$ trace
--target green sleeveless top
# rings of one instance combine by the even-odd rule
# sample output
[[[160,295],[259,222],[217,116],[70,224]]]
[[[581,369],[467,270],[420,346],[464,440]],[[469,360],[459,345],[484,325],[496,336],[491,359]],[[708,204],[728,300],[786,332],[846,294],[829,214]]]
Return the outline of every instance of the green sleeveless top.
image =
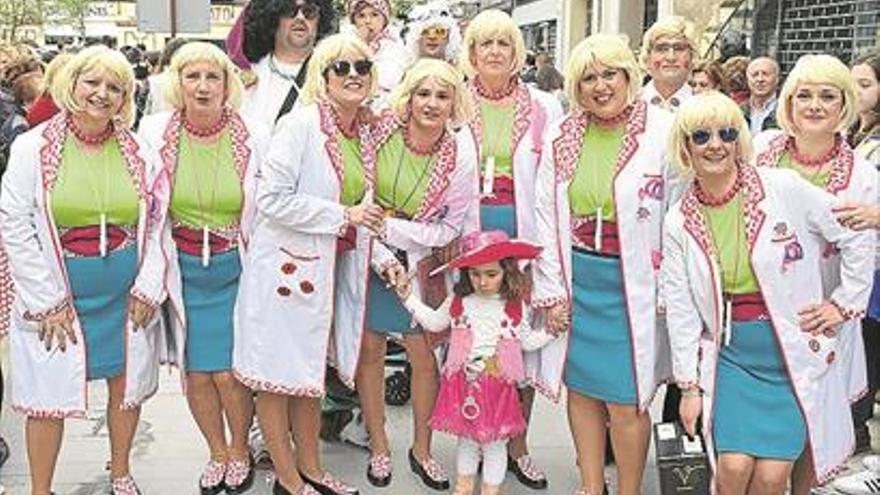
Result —
[[[813,167],[806,167],[795,162],[792,158],[790,152],[786,151],[779,159],[778,167],[790,169],[798,173],[803,179],[816,186],[822,189],[826,188],[830,174],[830,169],[827,169],[821,173],[816,173],[817,169]]]
[[[738,195],[720,207],[702,207],[705,215],[716,251],[720,259],[723,292],[731,294],[743,294],[759,292],[759,287],[751,266],[745,222],[740,196]]]
[[[436,160],[434,155],[423,156],[412,152],[405,144],[402,133],[398,129],[379,150],[376,179],[376,200],[377,204],[387,210],[392,210],[411,218],[418,210],[423,200]]]
[[[586,130],[576,169],[568,189],[569,202],[571,211],[575,216],[584,216],[594,217],[601,206],[602,212],[602,218],[606,221],[614,221],[615,217],[614,204],[612,194],[612,184],[616,170],[619,150],[624,133],[624,124],[609,130],[596,125],[589,125]]]
[[[181,132],[178,157],[170,205],[170,212],[173,219],[189,227],[198,228],[205,226],[216,229],[226,228],[238,223],[243,201],[241,182],[235,167],[230,133],[225,129],[220,135],[216,143],[210,144],[196,142],[185,132]]]
[[[360,147],[360,141],[358,137],[349,138],[338,132],[338,141],[342,155],[344,170],[341,198],[342,204],[346,206],[353,206],[360,202],[363,197],[366,187],[362,158]]]
[[[132,227],[137,225],[139,213],[139,197],[116,138],[112,138],[106,141],[99,152],[95,154],[85,154],[80,147],[80,143],[73,137],[69,135],[63,145],[61,161],[56,182],[50,196],[51,210],[57,227],[82,227],[100,225],[100,214],[105,213],[107,224],[112,225]]]
[[[498,105],[483,101],[480,106],[482,122],[482,136],[481,155],[483,159],[481,165],[481,176],[485,171],[486,161],[489,156],[494,156],[494,176],[512,176],[512,165],[513,159],[512,138],[515,113],[515,105],[512,103],[504,105]]]

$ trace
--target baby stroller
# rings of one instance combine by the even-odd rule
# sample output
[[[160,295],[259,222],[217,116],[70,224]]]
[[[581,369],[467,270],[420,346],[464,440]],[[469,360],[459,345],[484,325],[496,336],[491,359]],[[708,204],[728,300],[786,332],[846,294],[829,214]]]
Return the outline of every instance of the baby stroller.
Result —
[[[407,357],[404,347],[397,341],[393,340],[389,340],[386,352],[385,365],[386,370],[385,385],[385,395],[384,399],[386,404],[392,406],[401,406],[406,404],[410,400],[411,394],[411,388],[410,384],[412,373],[412,369]],[[390,374],[386,371],[391,370]]]

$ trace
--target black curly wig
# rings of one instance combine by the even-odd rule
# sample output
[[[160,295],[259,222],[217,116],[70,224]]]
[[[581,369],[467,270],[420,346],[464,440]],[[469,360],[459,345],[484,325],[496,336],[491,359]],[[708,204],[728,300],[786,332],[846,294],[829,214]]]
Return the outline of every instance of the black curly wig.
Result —
[[[245,9],[243,53],[250,62],[255,63],[274,50],[275,36],[278,27],[281,14],[289,10],[289,6],[296,0],[251,0]],[[317,30],[316,42],[334,31],[336,22],[332,0],[307,0],[320,8],[320,18]]]

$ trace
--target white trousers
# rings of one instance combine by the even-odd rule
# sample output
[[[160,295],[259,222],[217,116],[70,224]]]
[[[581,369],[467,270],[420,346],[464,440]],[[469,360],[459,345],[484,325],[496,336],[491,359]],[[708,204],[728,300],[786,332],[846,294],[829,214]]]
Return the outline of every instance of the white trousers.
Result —
[[[479,444],[469,439],[459,438],[457,452],[457,475],[472,476],[476,475],[482,451],[482,483],[493,485],[500,485],[504,479],[507,467],[507,440],[500,440],[485,444]]]

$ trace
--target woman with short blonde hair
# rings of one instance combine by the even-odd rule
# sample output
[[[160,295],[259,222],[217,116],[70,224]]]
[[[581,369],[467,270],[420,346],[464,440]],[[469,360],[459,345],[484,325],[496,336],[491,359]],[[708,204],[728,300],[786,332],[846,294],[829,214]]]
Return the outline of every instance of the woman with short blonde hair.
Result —
[[[749,166],[748,126],[736,102],[718,92],[697,95],[680,109],[673,126],[669,154],[692,180],[679,201],[670,208],[664,223],[662,279],[674,377],[682,391],[681,418],[688,435],[697,435],[697,418],[702,418],[702,433],[713,469],[713,492],[738,494],[749,493],[785,494],[795,461],[805,454],[816,468],[805,481],[829,479],[850,456],[853,441],[848,386],[840,372],[850,369],[852,359],[842,332],[852,332],[848,322],[858,322],[867,304],[873,265],[873,234],[845,229],[832,214],[833,195],[809,184],[792,171]],[[834,245],[839,274],[832,286],[826,277],[828,245]],[[804,493],[804,484],[795,481],[791,493]]]
[[[473,179],[480,192],[479,222],[482,230],[504,230],[509,236],[536,240],[534,213],[535,174],[544,144],[544,134],[548,125],[563,115],[560,103],[554,96],[524,84],[518,78],[525,59],[525,45],[519,28],[509,15],[499,10],[486,10],[477,15],[467,27],[460,62],[471,77],[468,90],[476,111],[468,127],[477,144],[479,165]],[[520,482],[533,488],[541,489],[547,486],[546,476],[529,455],[525,432],[508,441],[511,470]],[[521,394],[524,418],[529,419],[534,398],[534,388],[522,387]]]
[[[49,494],[66,418],[86,415],[87,381],[102,379],[107,381],[111,490],[114,495],[133,495],[140,493],[130,473],[129,456],[142,402],[157,391],[160,333],[153,320],[164,297],[162,276],[166,265],[157,239],[164,203],[151,192],[164,186],[154,153],[127,129],[132,117],[133,72],[124,56],[103,46],[83,49],[65,67],[52,89],[62,111],[46,122],[20,136],[14,143],[0,194],[0,230],[15,287],[11,338],[13,408],[25,414],[32,493]]]
[[[166,99],[174,110],[147,116],[141,121],[139,133],[155,149],[160,151],[163,171],[170,180],[170,191],[155,191],[157,195],[167,195],[168,209],[163,231],[163,247],[170,260],[166,283],[170,300],[169,322],[174,336],[176,354],[172,358],[185,376],[185,392],[191,412],[209,448],[210,458],[199,478],[200,494],[213,495],[224,489],[231,494],[247,491],[254,480],[254,469],[249,456],[248,431],[253,415],[253,403],[250,391],[235,379],[232,372],[234,307],[247,246],[254,227],[256,171],[266,152],[269,135],[259,124],[244,120],[237,111],[241,93],[241,85],[233,65],[224,52],[210,43],[190,42],[175,54],[167,71]]]
[[[793,170],[803,179],[831,194],[843,203],[875,204],[877,200],[877,173],[875,167],[851,148],[842,134],[852,123],[856,115],[856,100],[854,84],[849,68],[835,57],[828,55],[806,55],[801,57],[787,77],[780,93],[776,117],[782,130],[769,130],[760,134],[756,140],[756,153],[755,164],[759,167],[775,167]],[[857,400],[867,385],[864,343],[859,332],[859,322],[847,319],[840,330],[838,354],[842,362],[834,370],[852,401]],[[828,296],[840,283],[841,259],[834,250],[828,250],[821,263],[823,288]],[[798,495],[808,494],[814,479],[812,465],[816,456],[815,451],[798,461],[795,468],[793,494]],[[849,308],[860,312],[866,308]]]
[[[366,324],[357,373],[357,387],[370,444],[367,478],[373,486],[384,487],[390,483],[392,474],[390,446],[385,429],[384,390],[384,360],[387,336],[401,333],[412,367],[413,440],[408,455],[410,468],[430,489],[448,489],[449,481],[446,471],[431,455],[431,430],[428,423],[438,389],[437,365],[431,347],[393,290],[399,278],[415,274],[414,289],[423,298],[433,291],[444,292],[446,287],[443,276],[429,277],[432,263],[441,259],[445,248],[467,231],[476,206],[475,157],[472,138],[463,131],[456,131],[453,124],[470,119],[470,104],[462,94],[466,91],[462,74],[446,62],[422,58],[409,69],[390,99],[393,111],[384,113],[377,123],[369,144],[371,160],[375,163],[374,200],[383,213],[379,230],[381,242],[374,243],[373,266],[366,289]]]
[[[610,424],[610,437],[615,451],[620,495],[639,494],[649,442],[650,418],[647,410],[662,377],[654,372],[659,362],[667,358],[656,340],[658,273],[662,220],[676,177],[662,156],[671,118],[669,113],[638,98],[640,71],[624,37],[600,34],[588,37],[573,50],[566,71],[566,88],[572,107],[567,116],[549,128],[536,178],[536,237],[545,247],[534,269],[533,307],[543,312],[551,329],[572,328],[563,338],[540,351],[540,375],[533,378],[557,398],[563,381],[567,387],[568,416],[577,452],[581,486],[578,494],[599,494],[603,492],[606,424]]]
[[[380,230],[382,210],[373,204],[373,163],[366,138],[370,133],[367,103],[374,92],[376,75],[368,47],[354,35],[329,36],[317,45],[308,66],[308,80],[296,107],[278,120],[266,157],[261,163],[259,184],[255,196],[256,216],[239,282],[232,365],[236,379],[257,393],[256,414],[276,471],[275,494],[350,494],[358,491],[323,469],[319,458],[320,398],[325,393],[325,370],[332,361],[342,382],[353,389],[362,342],[365,300],[371,253],[381,249],[372,247],[372,236]],[[291,426],[296,440],[296,453],[291,443]]]

